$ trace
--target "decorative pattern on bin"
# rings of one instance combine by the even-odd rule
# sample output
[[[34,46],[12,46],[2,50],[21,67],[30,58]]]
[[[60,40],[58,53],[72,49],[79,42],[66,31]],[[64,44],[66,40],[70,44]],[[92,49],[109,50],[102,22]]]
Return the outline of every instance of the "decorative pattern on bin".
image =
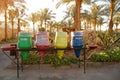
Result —
[[[36,45],[49,45],[50,44],[49,40],[49,36],[47,32],[40,32],[37,34]]]

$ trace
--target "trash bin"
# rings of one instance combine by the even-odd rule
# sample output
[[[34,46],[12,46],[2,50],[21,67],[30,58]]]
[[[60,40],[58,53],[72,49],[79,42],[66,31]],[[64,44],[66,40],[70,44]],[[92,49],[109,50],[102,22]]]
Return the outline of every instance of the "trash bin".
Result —
[[[72,32],[71,35],[71,44],[73,48],[82,48],[83,46],[83,37],[82,39],[83,35],[82,32]],[[75,55],[78,59],[79,58],[81,50],[77,49],[74,49],[75,53]]]
[[[55,39],[55,47],[58,48],[66,48],[67,46],[67,32],[56,32]],[[57,54],[59,59],[61,59],[62,58],[64,54],[64,50],[57,50]]]
[[[45,49],[49,48],[50,43],[49,40],[49,36],[47,32],[39,32],[36,37],[37,37],[36,40],[36,46],[38,50],[41,58],[43,58],[45,55],[47,51],[48,50],[44,50]],[[44,49],[42,50],[40,50],[38,49]]]
[[[19,33],[18,42],[18,48],[21,49],[28,49],[32,48],[32,38],[30,33],[28,32],[21,32]],[[27,59],[29,51],[22,51],[21,54],[21,56],[23,60]]]

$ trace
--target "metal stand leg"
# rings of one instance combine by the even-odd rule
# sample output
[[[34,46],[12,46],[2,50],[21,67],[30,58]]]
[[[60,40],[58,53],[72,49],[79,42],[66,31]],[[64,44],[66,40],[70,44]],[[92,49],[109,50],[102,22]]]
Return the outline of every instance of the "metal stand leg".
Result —
[[[40,71],[41,59],[40,57],[39,64],[39,69]]]
[[[7,53],[3,51],[3,52],[13,63],[17,64]]]
[[[85,50],[86,48],[84,46],[84,73],[86,73],[86,60],[85,62],[86,58],[86,53],[85,55],[86,51]]]
[[[19,78],[19,56],[17,55],[19,55],[17,51],[16,55],[17,61],[17,78]]]
[[[79,63],[78,67],[80,68],[80,57],[79,59]]]
[[[21,57],[21,70],[23,73],[23,57]]]

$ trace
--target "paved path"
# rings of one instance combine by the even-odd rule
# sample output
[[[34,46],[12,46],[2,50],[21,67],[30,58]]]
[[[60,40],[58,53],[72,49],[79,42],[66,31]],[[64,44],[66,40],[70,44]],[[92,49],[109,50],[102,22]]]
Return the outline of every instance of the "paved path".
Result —
[[[76,64],[69,66],[63,66],[55,68],[50,65],[26,65],[24,66],[24,70],[22,73],[20,70],[20,77],[21,78],[17,79],[16,72],[16,67],[13,63],[13,66],[11,62],[8,58],[8,57],[3,54],[1,50],[0,51],[0,80],[120,80],[120,63],[93,63],[95,64],[91,63],[87,63],[86,72],[86,74],[83,73],[83,65],[82,63],[81,68],[78,68],[77,64]]]

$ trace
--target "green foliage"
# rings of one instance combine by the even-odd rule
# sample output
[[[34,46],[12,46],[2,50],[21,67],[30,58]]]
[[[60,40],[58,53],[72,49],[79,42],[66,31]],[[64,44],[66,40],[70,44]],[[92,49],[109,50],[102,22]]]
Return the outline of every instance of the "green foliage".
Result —
[[[109,50],[107,51],[94,54],[91,56],[90,60],[96,62],[120,62],[120,47],[118,47],[112,50]]]
[[[108,62],[110,59],[108,55],[104,52],[101,52],[97,54],[93,54],[90,59],[91,61],[96,62]]]
[[[101,48],[106,49],[110,49],[114,47],[118,46],[118,45],[120,41],[120,33],[115,33],[115,32],[111,35],[107,33],[109,32],[104,31],[106,32],[98,32],[98,37],[99,39],[98,44],[99,46],[100,44]]]
[[[38,64],[40,61],[39,54],[36,52],[32,52],[32,50],[29,54],[27,59],[22,62],[25,64]]]
[[[44,58],[40,59],[40,55],[36,52],[31,51],[29,54],[28,58],[22,62],[25,64],[40,64],[38,63],[45,64],[51,64],[56,67],[58,66],[67,65],[74,64],[78,63],[78,59],[76,58],[64,57],[61,59],[58,58],[57,55],[53,54],[46,54],[46,56]]]

